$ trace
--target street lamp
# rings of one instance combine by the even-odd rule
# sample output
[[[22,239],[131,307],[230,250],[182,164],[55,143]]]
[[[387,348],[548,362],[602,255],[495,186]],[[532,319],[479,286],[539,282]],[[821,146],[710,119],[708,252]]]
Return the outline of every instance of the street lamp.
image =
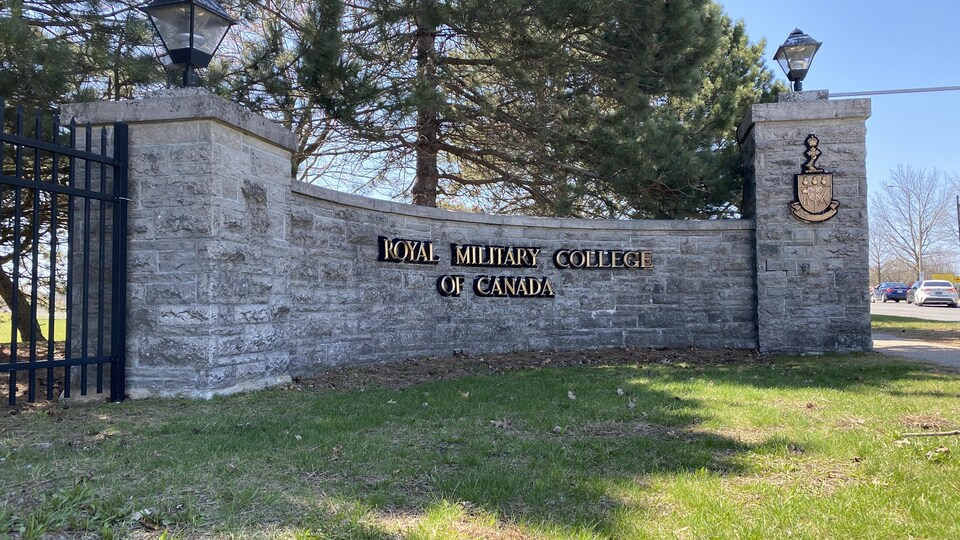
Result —
[[[197,85],[195,68],[203,68],[207,66],[229,29],[235,22],[215,0],[152,0],[143,10],[149,17],[169,55],[172,66],[184,67],[183,84],[188,87]]]
[[[793,83],[794,91],[802,91],[802,82],[808,71],[815,55],[822,44],[803,32],[799,29],[795,29],[775,53],[774,58],[780,65],[788,78]]]

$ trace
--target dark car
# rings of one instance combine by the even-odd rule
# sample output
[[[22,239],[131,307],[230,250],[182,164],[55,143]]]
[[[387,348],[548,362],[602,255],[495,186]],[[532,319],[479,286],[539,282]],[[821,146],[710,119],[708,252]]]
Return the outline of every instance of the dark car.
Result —
[[[909,288],[906,283],[898,282],[882,282],[873,289],[871,296],[871,302],[876,302],[880,301],[885,302],[891,300],[898,303],[902,300],[907,301],[907,292]]]

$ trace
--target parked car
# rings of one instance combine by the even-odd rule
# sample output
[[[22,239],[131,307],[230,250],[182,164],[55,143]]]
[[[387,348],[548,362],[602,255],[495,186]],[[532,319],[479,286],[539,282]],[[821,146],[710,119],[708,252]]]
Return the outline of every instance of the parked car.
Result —
[[[873,289],[871,295],[871,302],[876,302],[880,301],[885,302],[892,300],[898,303],[902,300],[907,301],[907,292],[909,288],[905,283],[899,282],[882,282]]]
[[[956,308],[960,302],[960,296],[956,287],[951,282],[943,280],[926,280],[915,283],[908,292],[908,302],[912,302],[919,306],[934,304],[942,304]]]

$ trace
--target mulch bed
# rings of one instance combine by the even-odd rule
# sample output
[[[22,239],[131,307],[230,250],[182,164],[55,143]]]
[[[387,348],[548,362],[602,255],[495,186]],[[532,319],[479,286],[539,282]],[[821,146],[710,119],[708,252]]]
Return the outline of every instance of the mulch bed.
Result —
[[[680,364],[707,366],[756,363],[764,361],[766,357],[753,350],[735,349],[698,349],[693,347],[680,349],[621,348],[556,352],[539,351],[498,354],[469,355],[457,353],[448,357],[433,357],[370,365],[340,367],[325,369],[313,376],[294,379],[294,385],[338,389],[355,389],[375,387],[402,389],[429,381],[455,379],[469,376],[548,367]]]
[[[314,375],[295,379],[292,387],[343,389],[358,389],[378,387],[394,389],[403,389],[429,381],[446,380],[485,374],[500,374],[512,371],[550,367],[679,364],[694,366],[706,366],[760,363],[767,357],[753,350],[731,349],[704,349],[692,348],[676,349],[615,348],[607,349],[554,352],[539,351],[496,354],[471,355],[457,352],[450,356],[403,360],[397,362],[326,368]],[[5,410],[7,414],[17,414],[21,409],[51,406],[52,402],[45,400],[46,384],[46,369],[37,370],[37,403],[27,403],[26,371],[18,373],[17,404],[14,408],[8,405],[8,375],[0,376],[0,410]],[[62,390],[63,370],[59,367],[55,372],[54,403]],[[0,348],[0,359],[9,357],[9,349],[5,346]],[[46,349],[41,355],[38,349],[38,357],[46,359]]]

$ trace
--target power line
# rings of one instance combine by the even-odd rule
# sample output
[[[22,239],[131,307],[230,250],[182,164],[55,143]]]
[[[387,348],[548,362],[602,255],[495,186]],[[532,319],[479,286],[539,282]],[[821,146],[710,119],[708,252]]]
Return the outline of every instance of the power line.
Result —
[[[960,86],[949,86],[945,87],[912,88],[908,89],[878,90],[854,92],[836,93],[830,93],[830,97],[856,97],[876,95],[904,94],[911,93],[943,92],[944,91],[960,91]]]

